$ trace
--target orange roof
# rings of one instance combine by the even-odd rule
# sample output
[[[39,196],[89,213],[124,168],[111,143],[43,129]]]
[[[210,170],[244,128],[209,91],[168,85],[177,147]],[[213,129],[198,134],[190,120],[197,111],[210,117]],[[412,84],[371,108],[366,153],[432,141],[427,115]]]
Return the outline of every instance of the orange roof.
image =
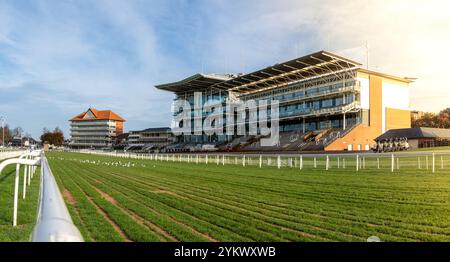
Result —
[[[124,119],[117,114],[110,110],[97,110],[94,108],[89,108],[87,111],[80,114],[70,119],[69,121],[79,121],[98,120],[113,120],[118,121],[125,122],[125,119]],[[85,119],[86,114],[90,111],[92,113],[94,117],[86,118]]]

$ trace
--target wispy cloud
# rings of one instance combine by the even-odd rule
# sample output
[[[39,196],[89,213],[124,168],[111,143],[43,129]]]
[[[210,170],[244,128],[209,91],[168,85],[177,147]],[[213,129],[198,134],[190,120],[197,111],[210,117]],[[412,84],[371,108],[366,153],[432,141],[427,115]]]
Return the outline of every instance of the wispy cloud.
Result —
[[[20,125],[37,137],[43,127],[61,126],[67,133],[67,119],[90,106],[113,109],[127,118],[127,128],[134,129],[169,124],[171,95],[154,89],[155,84],[171,81],[199,72],[232,72],[249,71],[313,51],[327,48],[365,63],[365,49],[361,46],[367,41],[370,45],[370,64],[372,69],[403,76],[414,76],[420,78],[412,88],[412,108],[436,111],[448,105],[450,79],[446,62],[450,57],[450,20],[446,12],[450,7],[448,1],[326,1],[296,1],[292,0],[270,1],[255,0],[241,1],[189,1],[185,0],[127,1],[109,0],[83,1],[18,1],[0,2],[0,114],[6,114],[11,125]]]

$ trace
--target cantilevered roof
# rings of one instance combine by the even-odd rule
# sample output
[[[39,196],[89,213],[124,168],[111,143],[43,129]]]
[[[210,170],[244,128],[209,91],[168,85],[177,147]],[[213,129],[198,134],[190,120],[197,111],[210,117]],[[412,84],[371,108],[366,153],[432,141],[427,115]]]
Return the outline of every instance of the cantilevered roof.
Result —
[[[418,128],[414,128],[394,129],[388,130],[387,132],[380,136],[375,139],[376,140],[380,140],[394,138],[401,138],[405,137],[409,139],[428,138],[450,138],[450,129],[436,128],[429,128],[422,127]]]
[[[213,87],[243,93],[250,93],[253,91],[275,87],[289,83],[323,75],[360,67],[360,63],[348,59],[332,53],[324,51],[321,51],[311,54],[285,62],[273,65],[257,71],[215,84]]]
[[[192,76],[177,82],[163,84],[154,86],[159,89],[173,92],[200,91],[206,88],[218,83],[226,81],[232,78],[230,75],[208,74],[196,74]]]

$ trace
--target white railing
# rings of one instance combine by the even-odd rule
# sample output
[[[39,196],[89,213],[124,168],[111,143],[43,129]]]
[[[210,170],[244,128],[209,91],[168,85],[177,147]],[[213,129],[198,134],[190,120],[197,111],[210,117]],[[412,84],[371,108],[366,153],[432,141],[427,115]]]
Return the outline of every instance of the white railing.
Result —
[[[76,152],[88,154],[140,160],[146,160],[166,162],[182,162],[194,164],[238,165],[249,166],[288,168],[295,168],[299,169],[308,168],[329,170],[332,169],[345,169],[359,171],[363,171],[367,169],[376,169],[382,172],[389,171],[392,173],[405,168],[412,168],[418,171],[434,173],[438,172],[448,172],[450,165],[450,151],[424,152],[404,151],[406,152],[384,153],[376,154],[369,151],[357,151],[345,153],[340,153],[292,154],[260,154],[256,153],[238,154],[231,153],[223,154],[212,153],[188,154],[179,153],[173,154],[162,153],[156,154],[112,152],[108,152],[92,150],[71,150],[71,152]],[[114,161],[108,164],[122,165],[129,166],[134,164],[129,161]]]
[[[45,156],[43,154],[41,161],[41,176],[40,195],[37,222],[31,237],[31,241],[36,242],[84,242],[83,238],[76,226],[74,225],[69,212],[66,206]]]
[[[21,155],[27,151],[23,150],[12,150],[0,149],[0,161],[1,161],[5,159],[17,157]]]
[[[35,242],[82,242],[83,238],[78,230],[74,225],[54,178],[48,165],[47,160],[41,150],[36,150],[31,152],[16,151],[0,152],[0,160],[8,158],[0,163],[0,174],[7,165],[16,164],[15,180],[14,187],[14,195],[13,226],[17,227],[17,217],[18,201],[20,178],[20,166],[24,165],[23,180],[23,199],[26,199],[26,189],[30,184],[37,167],[41,165],[40,195],[36,226],[30,239]],[[18,156],[18,158],[10,158]]]

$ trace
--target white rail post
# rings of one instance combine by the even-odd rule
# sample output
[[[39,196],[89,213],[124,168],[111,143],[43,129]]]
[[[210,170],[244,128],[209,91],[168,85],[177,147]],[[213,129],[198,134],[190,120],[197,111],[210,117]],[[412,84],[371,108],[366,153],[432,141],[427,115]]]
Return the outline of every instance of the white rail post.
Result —
[[[245,155],[243,155],[242,160],[243,167],[247,166],[246,165],[246,159]]]
[[[428,165],[429,167],[428,161],[429,163],[428,158],[428,154],[426,157],[426,168],[428,171]]]
[[[262,168],[262,155],[260,155],[259,160],[259,168]]]
[[[337,168],[340,169],[340,157],[338,157],[337,160]]]
[[[359,171],[359,155],[356,155],[356,171]]]
[[[380,160],[378,156],[377,159],[377,169],[380,169]]]
[[[206,154],[205,159],[206,166],[208,163],[208,154]]]
[[[278,169],[282,168],[281,167],[281,160],[280,155],[278,155],[277,162]]]
[[[225,156],[223,153],[222,158],[222,164],[224,167],[225,163]]]
[[[220,162],[219,158],[219,155],[216,155],[216,163],[218,166]]]
[[[300,158],[300,162],[299,167],[300,165],[300,170],[304,169],[303,168],[303,157],[301,154]]]
[[[394,159],[394,154],[391,154],[391,172],[394,172],[394,168],[395,164]]]
[[[363,158],[362,166],[363,164],[363,169],[366,169],[366,165],[365,156]]]
[[[344,157],[343,159],[343,169],[347,168],[346,167],[346,161]]]
[[[432,156],[432,173],[435,173],[435,154],[433,151]]]
[[[27,178],[28,174],[27,167],[25,164],[24,168],[23,177],[23,199],[25,199],[26,195]],[[31,170],[31,167],[30,168]]]
[[[418,156],[418,169],[421,169],[421,163],[420,156]]]
[[[20,164],[17,164],[16,167],[15,183],[14,192],[14,198],[13,217],[13,227],[16,227],[17,225],[17,217],[18,199],[19,183],[19,179],[20,173],[19,175],[20,169]]]
[[[443,156],[442,155],[440,156],[441,162],[441,169],[444,169],[444,165]]]
[[[329,168],[329,157],[330,156],[326,155],[326,169],[328,172]]]
[[[314,168],[317,168],[317,161],[315,156],[314,159]]]

